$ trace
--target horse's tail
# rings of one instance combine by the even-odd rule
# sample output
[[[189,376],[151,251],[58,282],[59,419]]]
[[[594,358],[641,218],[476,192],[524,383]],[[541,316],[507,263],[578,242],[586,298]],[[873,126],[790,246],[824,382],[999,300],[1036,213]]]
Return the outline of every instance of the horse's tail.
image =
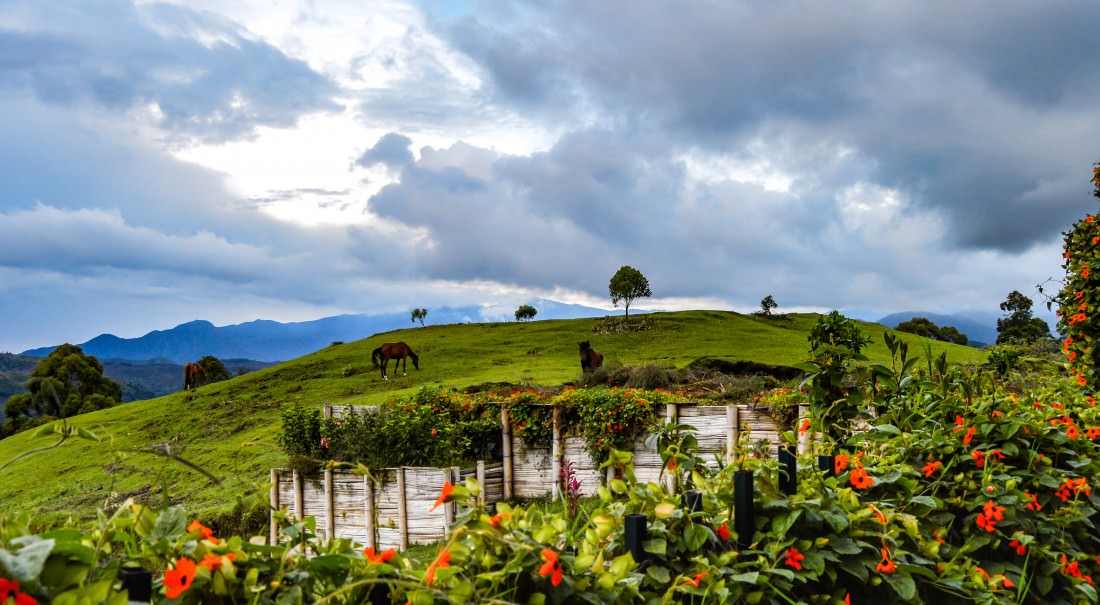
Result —
[[[380,367],[379,360],[381,356],[381,347],[377,347],[379,348],[374,349],[372,353],[372,362],[375,368]]]

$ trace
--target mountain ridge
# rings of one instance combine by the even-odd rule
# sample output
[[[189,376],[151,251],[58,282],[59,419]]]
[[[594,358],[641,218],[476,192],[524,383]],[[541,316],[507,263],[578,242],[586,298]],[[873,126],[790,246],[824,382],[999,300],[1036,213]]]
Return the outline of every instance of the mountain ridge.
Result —
[[[79,345],[84,353],[102,359],[144,361],[159,358],[182,364],[209,355],[222,359],[231,358],[272,363],[296,358],[318,350],[334,342],[350,342],[408,326],[411,322],[409,314],[401,312],[380,314],[344,314],[300,322],[283,322],[261,319],[219,327],[207,320],[195,319],[165,330],[154,330],[138,338],[124,338],[111,334],[101,334]],[[503,321],[509,319],[504,311],[477,306],[445,307],[430,309],[424,325]],[[531,303],[539,311],[537,319],[568,319],[601,316],[608,313],[602,309],[540,299]],[[23,350],[22,356],[45,357],[59,345]]]

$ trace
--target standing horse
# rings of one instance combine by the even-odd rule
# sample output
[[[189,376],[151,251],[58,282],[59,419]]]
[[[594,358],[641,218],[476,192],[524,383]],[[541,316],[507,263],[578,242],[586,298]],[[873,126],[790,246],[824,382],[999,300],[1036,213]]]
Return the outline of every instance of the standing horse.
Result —
[[[201,379],[205,377],[205,372],[201,366],[196,363],[189,362],[184,365],[184,390],[192,390],[198,386]]]
[[[604,355],[596,349],[592,348],[589,341],[584,341],[579,343],[579,349],[582,373],[591,371],[602,366]]]
[[[384,343],[379,347],[373,350],[372,355],[372,361],[375,367],[381,368],[381,373],[383,380],[388,380],[387,373],[387,367],[390,359],[395,359],[395,376],[397,369],[397,365],[401,363],[403,375],[407,377],[407,364],[406,357],[411,358],[415,368],[419,370],[418,361],[418,357],[405,342],[397,342],[395,343]]]

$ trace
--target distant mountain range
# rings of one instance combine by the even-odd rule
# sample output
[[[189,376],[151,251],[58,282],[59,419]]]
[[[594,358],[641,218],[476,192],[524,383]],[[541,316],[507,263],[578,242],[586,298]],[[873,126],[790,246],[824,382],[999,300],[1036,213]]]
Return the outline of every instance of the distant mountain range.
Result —
[[[167,330],[157,330],[137,338],[122,338],[109,334],[103,334],[79,345],[84,352],[100,359],[143,361],[158,359],[181,364],[212,355],[223,361],[231,359],[271,362],[290,360],[323,348],[337,341],[348,342],[412,325],[409,313],[361,314],[333,316],[311,321],[284,323],[262,320],[219,327],[206,320],[191,321]],[[430,308],[424,325],[513,320],[513,310],[507,311],[486,307],[469,306]],[[538,311],[536,320],[596,317],[608,314],[607,310],[540,299],[531,303]],[[23,351],[22,356],[46,357],[57,345]]]
[[[899,323],[911,320],[915,317],[924,317],[938,326],[953,326],[961,333],[968,336],[968,346],[981,346],[993,344],[997,341],[997,320],[1004,315],[996,312],[970,311],[948,314],[942,314],[923,311],[907,311],[891,314],[881,318],[876,322],[891,328],[896,327]]]

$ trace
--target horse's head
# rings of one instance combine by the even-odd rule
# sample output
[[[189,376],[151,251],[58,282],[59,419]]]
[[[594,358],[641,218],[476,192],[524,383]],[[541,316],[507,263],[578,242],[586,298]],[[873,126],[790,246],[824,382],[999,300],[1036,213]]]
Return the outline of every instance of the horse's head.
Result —
[[[579,347],[582,352],[591,348],[590,343],[590,341],[585,340],[587,341],[579,342]]]
[[[418,356],[410,350],[409,352],[409,356],[412,360],[415,369],[419,370],[418,360]]]

